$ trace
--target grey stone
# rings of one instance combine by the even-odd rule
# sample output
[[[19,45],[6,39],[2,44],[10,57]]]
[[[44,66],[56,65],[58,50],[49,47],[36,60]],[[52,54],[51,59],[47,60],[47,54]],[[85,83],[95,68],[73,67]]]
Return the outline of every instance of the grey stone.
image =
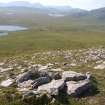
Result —
[[[62,74],[62,79],[64,79],[66,81],[75,81],[84,80],[86,77],[87,76],[81,73],[79,73],[72,71],[64,71]]]
[[[41,85],[48,83],[51,81],[49,77],[48,76],[46,77],[39,77],[38,79],[34,80],[34,82],[32,84],[32,88],[36,88]]]
[[[67,94],[73,96],[77,96],[81,94],[87,90],[91,87],[90,81],[88,80],[85,80],[77,82],[71,81],[70,81],[66,83],[67,85]]]
[[[21,88],[27,88],[31,87],[31,85],[33,81],[34,80],[27,80],[29,81],[25,81],[23,82],[18,84],[18,87]]]
[[[62,78],[60,73],[54,73],[52,77],[53,79],[57,80]]]
[[[16,81],[16,83],[21,83],[30,79],[32,75],[32,73],[33,72],[30,71],[26,72],[17,76]]]
[[[38,87],[38,91],[42,92],[40,91],[46,91],[48,94],[53,95],[58,95],[59,94],[59,90],[60,90],[64,89],[65,85],[65,84],[64,80],[60,79],[61,80],[53,80],[49,83]]]

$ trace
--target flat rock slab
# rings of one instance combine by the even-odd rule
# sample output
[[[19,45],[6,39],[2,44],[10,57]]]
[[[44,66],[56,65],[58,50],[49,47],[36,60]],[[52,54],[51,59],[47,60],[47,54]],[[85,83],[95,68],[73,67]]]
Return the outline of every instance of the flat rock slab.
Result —
[[[64,89],[65,85],[65,84],[64,80],[60,79],[62,80],[53,80],[49,83],[38,87],[38,91],[45,91],[51,95],[58,95],[59,94],[59,90],[60,90]]]
[[[91,87],[90,81],[88,80],[84,80],[82,81],[77,82],[71,81],[70,81],[66,83],[67,85],[68,90],[67,88],[67,94],[73,96],[77,96],[81,94],[85,91]]]
[[[62,79],[64,79],[66,81],[77,81],[86,79],[86,75],[82,74],[83,73],[79,73],[72,71],[64,71],[62,74]]]
[[[2,81],[0,85],[2,87],[7,87],[11,86],[14,82],[14,80],[12,79],[7,79],[9,80]]]

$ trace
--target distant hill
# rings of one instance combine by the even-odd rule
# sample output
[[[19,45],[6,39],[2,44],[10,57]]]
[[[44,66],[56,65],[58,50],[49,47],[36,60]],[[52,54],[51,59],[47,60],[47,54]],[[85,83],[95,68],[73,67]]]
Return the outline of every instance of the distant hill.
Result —
[[[80,13],[80,15],[82,11],[82,13],[86,10],[76,9],[75,9],[69,6],[43,6],[43,5],[39,3],[35,3],[33,4],[29,2],[23,1],[16,1],[14,2],[4,3],[0,3],[0,7],[16,7],[14,8],[19,7],[28,7],[33,8],[38,10],[38,9],[46,12],[55,13],[61,13],[65,14],[66,13],[70,14],[71,13],[72,14],[73,13],[77,14],[75,13]]]
[[[33,22],[32,20],[35,20],[36,23],[40,24],[38,23],[40,22],[41,23],[48,23],[46,22],[51,23],[49,22],[53,21],[57,23],[58,21],[59,23],[63,22],[69,24],[67,23],[72,22],[75,26],[75,23],[81,24],[85,25],[84,24],[94,25],[93,26],[96,24],[104,25],[103,24],[105,25],[105,8],[95,9],[97,10],[88,11],[81,9],[77,8],[73,8],[69,6],[45,6],[39,3],[35,3],[33,4],[29,2],[21,1],[17,1],[13,2],[5,3],[0,3],[0,16],[1,22],[6,20],[7,22],[9,21],[13,23],[18,23],[18,19],[20,22],[23,18],[24,21],[24,18],[29,21],[29,20]],[[37,19],[37,21],[36,20],[35,19]],[[39,19],[39,22],[38,22],[38,21]]]
[[[90,14],[98,19],[103,20],[105,20],[105,8],[99,8],[101,9],[92,10],[90,13]]]

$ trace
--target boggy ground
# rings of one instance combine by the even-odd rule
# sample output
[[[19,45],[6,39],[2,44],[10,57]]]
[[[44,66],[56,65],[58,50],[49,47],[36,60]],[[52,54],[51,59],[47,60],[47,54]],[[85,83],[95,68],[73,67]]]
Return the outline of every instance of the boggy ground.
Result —
[[[53,68],[60,68],[64,70],[70,70],[83,73],[90,72],[92,75],[92,81],[94,85],[94,88],[90,91],[87,92],[80,97],[78,98],[69,97],[67,101],[69,102],[67,103],[66,104],[64,100],[65,95],[59,95],[63,97],[57,98],[56,102],[50,105],[66,105],[64,104],[73,105],[104,105],[105,99],[105,62],[105,49],[101,47],[98,48],[93,48],[81,49],[60,51],[60,50],[55,51],[51,51],[34,53],[30,55],[29,54],[22,56],[8,57],[10,58],[1,59],[0,68],[0,81],[2,81],[10,77],[12,77],[12,78],[21,73],[24,72],[25,68],[29,68],[29,66],[36,64],[40,64],[45,65],[50,63],[53,64]],[[4,88],[0,88],[0,105],[41,105],[46,105],[46,103],[45,99],[42,99],[42,101],[33,102],[36,100],[32,99],[31,101],[25,101],[27,102],[21,101],[21,95],[19,95],[16,89],[16,85],[14,83],[12,87]],[[13,98],[12,94],[13,96],[15,92],[15,96]]]

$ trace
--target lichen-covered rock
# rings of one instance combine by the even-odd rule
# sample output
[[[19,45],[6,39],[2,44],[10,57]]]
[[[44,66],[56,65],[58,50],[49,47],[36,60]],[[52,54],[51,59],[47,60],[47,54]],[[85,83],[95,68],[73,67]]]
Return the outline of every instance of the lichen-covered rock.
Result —
[[[77,96],[81,94],[85,91],[91,87],[90,81],[88,80],[85,80],[77,82],[71,81],[70,81],[66,83],[67,85],[67,94],[73,96]]]
[[[87,76],[81,73],[79,73],[72,71],[64,71],[62,74],[62,79],[64,79],[66,81],[75,81],[84,80],[86,77]]]
[[[34,80],[32,83],[32,88],[36,88],[41,85],[48,83],[52,80],[47,76],[48,77],[39,77],[39,78]]]
[[[59,94],[59,90],[60,90],[64,89],[65,85],[65,84],[64,80],[60,79],[61,80],[53,80],[49,83],[38,87],[38,91],[45,91],[51,95],[58,95]]]

